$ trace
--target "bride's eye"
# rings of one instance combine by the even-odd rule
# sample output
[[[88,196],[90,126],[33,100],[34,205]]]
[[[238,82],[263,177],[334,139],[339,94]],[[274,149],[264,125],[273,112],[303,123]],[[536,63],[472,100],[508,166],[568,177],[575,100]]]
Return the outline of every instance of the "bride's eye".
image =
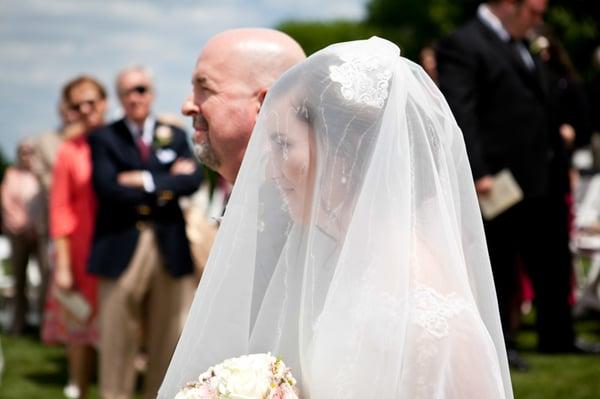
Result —
[[[290,147],[290,143],[287,138],[287,136],[282,134],[283,133],[276,132],[278,133],[273,133],[271,136],[271,141],[276,145],[282,148],[288,148]]]
[[[271,135],[271,140],[273,144],[273,150],[281,154],[283,160],[287,160],[288,158],[289,151],[292,146],[288,139],[287,135],[277,132]]]

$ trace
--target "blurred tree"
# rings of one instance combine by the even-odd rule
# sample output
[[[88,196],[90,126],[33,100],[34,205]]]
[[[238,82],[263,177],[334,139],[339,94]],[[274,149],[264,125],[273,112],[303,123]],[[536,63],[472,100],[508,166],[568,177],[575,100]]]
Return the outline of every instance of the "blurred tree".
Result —
[[[453,0],[372,0],[366,5],[367,11],[365,21],[309,22],[288,21],[281,24],[277,27],[289,34],[297,40],[309,54],[327,45],[335,42],[368,38],[373,35],[377,35],[397,43],[402,50],[403,55],[414,59],[423,46],[450,32],[474,13],[479,0],[463,0],[459,3]]]
[[[600,45],[600,1],[596,0],[550,0],[550,5],[546,19],[548,24],[553,30],[555,34],[563,44],[567,50],[577,70],[585,77],[589,78],[593,72],[591,60],[594,49]]]
[[[381,29],[369,26],[361,22],[340,20],[331,22],[300,22],[292,21],[284,22],[277,27],[277,29],[284,31],[298,41],[308,55],[333,43],[367,38],[374,35],[381,36]]]
[[[3,179],[5,170],[10,164],[9,160],[6,157],[3,150],[0,147],[0,181]]]
[[[395,0],[371,0],[367,6],[367,16],[365,22],[370,25],[383,27],[385,33],[385,37],[396,42],[402,49],[405,56],[415,59],[422,47],[433,42],[449,33],[462,23],[473,16],[480,0],[463,0],[459,2],[452,0],[404,0],[400,2]]]
[[[306,22],[290,21],[282,23],[278,28],[286,32],[296,39],[309,54],[334,42],[361,39],[376,35],[386,38],[398,44],[404,56],[415,59],[422,47],[449,33],[474,16],[481,0],[370,0],[366,5],[366,18],[362,21]],[[586,77],[591,73],[591,57],[594,48],[600,44],[600,0],[549,0],[549,7],[546,20],[565,46],[572,57],[576,68]]]
[[[0,183],[2,182],[4,175],[5,171],[10,164],[9,160],[6,157],[1,147],[0,150]],[[0,212],[0,226],[2,226],[2,216]],[[3,234],[2,229],[0,229],[0,234]],[[0,267],[3,267],[2,263],[1,265],[0,263]]]

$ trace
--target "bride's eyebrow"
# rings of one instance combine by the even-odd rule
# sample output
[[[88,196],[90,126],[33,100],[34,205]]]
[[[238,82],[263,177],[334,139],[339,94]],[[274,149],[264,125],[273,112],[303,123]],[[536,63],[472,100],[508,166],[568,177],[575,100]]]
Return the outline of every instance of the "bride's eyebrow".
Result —
[[[305,103],[303,103],[297,106],[292,104],[292,110],[293,108],[295,114],[301,121],[305,121],[308,120],[308,108]]]
[[[270,137],[271,141],[272,141],[278,144],[286,143],[288,140],[287,136],[278,131],[276,132],[271,133]]]

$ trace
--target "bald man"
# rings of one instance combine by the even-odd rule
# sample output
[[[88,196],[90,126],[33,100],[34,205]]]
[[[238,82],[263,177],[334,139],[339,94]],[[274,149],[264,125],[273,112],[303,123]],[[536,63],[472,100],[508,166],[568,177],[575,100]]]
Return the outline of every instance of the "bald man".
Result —
[[[245,151],[262,104],[269,89],[282,74],[296,64],[304,60],[306,56],[299,44],[286,34],[270,29],[253,28],[228,30],[214,36],[208,40],[198,58],[192,76],[193,93],[187,98],[182,106],[182,114],[193,118],[194,135],[193,140],[196,154],[204,165],[216,171],[230,183],[234,183],[239,171]],[[278,258],[279,253],[275,248],[282,248],[284,239],[283,235],[279,243],[258,238],[258,254],[268,253]],[[268,228],[280,230],[274,223],[286,223],[285,211],[281,209],[273,209],[264,216],[270,218],[266,224]],[[255,290],[264,290],[272,270],[259,269],[254,277]],[[158,398],[173,397],[163,389]],[[253,316],[260,303],[252,303]],[[276,260],[264,261],[265,265],[275,265]],[[264,190],[277,188],[268,186]]]
[[[230,183],[235,182],[245,151],[259,111],[268,89],[287,69],[307,58],[299,44],[286,34],[275,30],[251,28],[229,30],[215,35],[207,42],[198,58],[192,77],[193,93],[187,98],[182,107],[182,113],[193,118],[195,152],[203,164],[219,173]]]

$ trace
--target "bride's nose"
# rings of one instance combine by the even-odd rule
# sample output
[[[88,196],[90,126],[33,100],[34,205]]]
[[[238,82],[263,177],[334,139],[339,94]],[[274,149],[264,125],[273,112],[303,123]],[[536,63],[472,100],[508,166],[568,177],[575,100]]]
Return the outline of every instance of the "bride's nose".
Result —
[[[266,177],[267,179],[276,181],[280,179],[282,176],[280,163],[276,161],[274,156],[272,153],[267,164],[266,173]]]

